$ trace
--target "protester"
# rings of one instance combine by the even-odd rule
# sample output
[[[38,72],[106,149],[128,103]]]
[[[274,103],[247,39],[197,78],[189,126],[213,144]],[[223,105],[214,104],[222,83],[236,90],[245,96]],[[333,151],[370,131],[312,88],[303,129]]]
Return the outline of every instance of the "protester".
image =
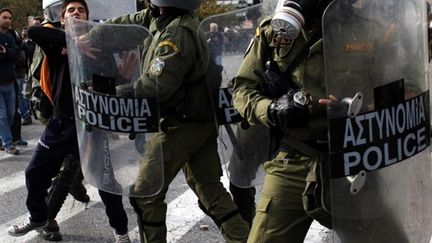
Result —
[[[57,214],[59,208],[50,209],[51,201],[46,202],[47,190],[52,183],[51,179],[58,174],[63,163],[67,163],[76,169],[68,172],[69,184],[76,177],[80,170],[78,144],[74,116],[71,85],[67,55],[65,31],[61,28],[45,27],[31,27],[29,31],[29,37],[33,40],[43,49],[46,56],[46,64],[42,64],[42,71],[49,72],[50,79],[41,79],[41,87],[52,103],[54,108],[53,114],[49,119],[44,131],[35,150],[33,157],[26,170],[26,183],[28,192],[27,201],[27,207],[31,216],[27,222],[10,227],[7,232],[14,237],[24,235],[33,230],[41,230],[42,235],[46,240],[61,240],[61,235],[57,234],[55,239],[45,236],[53,231],[59,232],[59,227],[54,218]],[[110,220],[110,224],[116,229],[115,235],[117,242],[130,242],[127,232],[127,216],[121,204],[121,197],[100,191],[101,200],[107,205],[107,214]],[[65,18],[70,17],[84,20],[88,20],[89,11],[85,0],[68,0],[64,1],[52,1],[46,7],[52,7],[49,13],[59,15],[62,27],[65,23]],[[56,199],[56,204],[62,204],[65,196]],[[70,189],[71,184],[65,188]],[[43,72],[40,76],[46,76]]]

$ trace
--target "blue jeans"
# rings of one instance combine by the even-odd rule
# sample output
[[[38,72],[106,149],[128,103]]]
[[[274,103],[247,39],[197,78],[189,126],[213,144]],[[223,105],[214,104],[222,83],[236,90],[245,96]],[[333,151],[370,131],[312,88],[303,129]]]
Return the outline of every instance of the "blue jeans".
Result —
[[[24,79],[26,78],[19,78],[17,79],[18,87],[18,96],[19,108],[18,106],[19,112],[20,114],[23,119],[25,119],[31,116],[31,113],[29,107],[29,103],[27,99],[25,97],[24,99],[23,91],[23,87],[26,80]]]
[[[219,55],[214,55],[214,60],[215,64],[220,65],[222,65],[222,57],[219,53]]]
[[[7,84],[1,84],[0,87],[0,137],[3,143],[3,145],[7,150],[13,147],[12,141],[12,137],[10,127],[12,125],[15,114],[15,104],[16,100],[14,84],[15,83],[11,82]]]

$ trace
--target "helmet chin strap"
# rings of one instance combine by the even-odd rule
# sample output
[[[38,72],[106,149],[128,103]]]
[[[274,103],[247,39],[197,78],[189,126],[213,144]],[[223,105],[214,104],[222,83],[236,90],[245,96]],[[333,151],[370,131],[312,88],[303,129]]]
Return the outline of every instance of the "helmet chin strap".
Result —
[[[155,18],[157,18],[161,15],[160,11],[160,7],[157,6],[151,3],[149,3],[149,7],[151,15]]]

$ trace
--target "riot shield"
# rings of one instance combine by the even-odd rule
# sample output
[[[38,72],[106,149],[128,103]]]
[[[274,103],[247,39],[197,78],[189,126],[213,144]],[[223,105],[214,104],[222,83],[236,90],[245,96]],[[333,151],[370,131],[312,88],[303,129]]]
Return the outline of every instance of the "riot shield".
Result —
[[[337,242],[428,242],[431,235],[432,208],[430,206],[432,187],[430,146],[430,126],[426,30],[425,1],[401,0],[387,0],[383,1],[369,0],[342,0],[333,2],[327,9],[323,17],[323,38],[327,93],[334,96],[328,108],[330,144],[331,201],[333,222]]]
[[[234,78],[238,71],[244,55],[254,36],[259,23],[266,17],[272,14],[277,4],[277,0],[270,0],[254,6],[206,18],[201,22],[200,31],[204,33],[210,53],[210,57],[221,70],[221,80],[209,79],[209,87],[219,87],[213,91],[211,89],[217,122],[219,127],[218,147],[220,156],[227,174],[231,183],[241,188],[245,188],[262,184],[264,176],[264,172],[262,168],[263,162],[269,159],[270,153],[270,132],[268,128],[263,125],[258,125],[250,126],[240,115],[233,106],[232,98]]]
[[[132,83],[139,78],[141,73],[141,58],[145,56],[147,43],[151,42],[152,36],[148,29],[135,25],[116,25],[100,24],[69,18],[66,25],[67,41],[75,114],[82,170],[85,178],[88,183],[102,190],[118,194],[141,197],[153,195],[160,191],[163,183],[163,168],[161,146],[152,142],[152,146],[147,145],[159,128],[159,111],[157,95],[145,97],[135,97]]]

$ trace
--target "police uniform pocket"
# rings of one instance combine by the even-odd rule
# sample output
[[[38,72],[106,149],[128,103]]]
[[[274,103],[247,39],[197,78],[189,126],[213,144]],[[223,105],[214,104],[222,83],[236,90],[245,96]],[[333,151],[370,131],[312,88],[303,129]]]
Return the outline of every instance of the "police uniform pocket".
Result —
[[[329,188],[327,188],[326,183],[328,181],[321,181],[324,180],[328,180],[328,178],[323,178],[322,170],[320,164],[323,162],[314,161],[311,166],[310,170],[305,179],[306,184],[305,189],[302,195],[303,206],[306,213],[313,218],[323,225],[328,228],[332,228],[332,226],[330,210],[328,209],[329,199],[325,198],[329,195]]]
[[[269,222],[271,219],[270,210],[272,198],[271,197],[267,197],[262,195],[258,203],[257,204],[256,210],[256,214],[253,220],[253,222],[248,242],[264,242],[266,237],[268,226],[269,228]]]
[[[258,204],[257,203],[256,211],[259,212],[263,213],[267,213],[268,209],[269,209],[270,205],[272,199],[269,197],[262,196]]]

